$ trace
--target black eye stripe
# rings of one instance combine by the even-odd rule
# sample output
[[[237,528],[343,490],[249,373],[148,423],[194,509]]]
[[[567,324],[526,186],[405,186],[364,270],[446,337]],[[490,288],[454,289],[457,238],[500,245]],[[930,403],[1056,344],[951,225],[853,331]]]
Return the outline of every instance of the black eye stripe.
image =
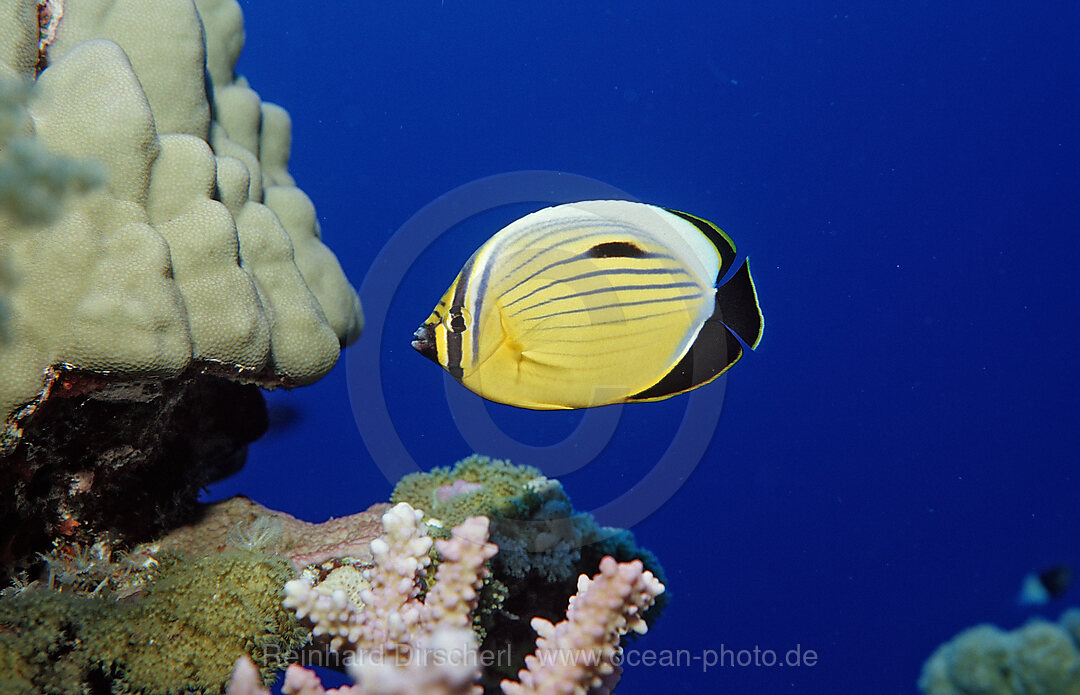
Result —
[[[460,381],[463,377],[463,370],[461,366],[463,354],[463,338],[462,333],[451,330],[446,333],[447,357],[446,369],[452,377]],[[459,276],[459,280],[454,290],[452,300],[452,308],[463,306],[467,287],[473,268],[476,256],[474,254],[466,263]]]
[[[456,306],[449,309],[447,324],[451,331],[458,333],[462,332],[468,327],[468,323],[464,313],[464,307]]]

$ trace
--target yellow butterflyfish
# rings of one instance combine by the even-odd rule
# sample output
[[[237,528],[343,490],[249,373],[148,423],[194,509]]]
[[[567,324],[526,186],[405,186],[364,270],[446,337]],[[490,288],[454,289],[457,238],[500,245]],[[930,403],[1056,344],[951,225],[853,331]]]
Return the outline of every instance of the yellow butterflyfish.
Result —
[[[586,201],[545,208],[514,221],[495,234],[472,255],[431,314],[414,335],[413,348],[443,367],[467,388],[489,400],[529,409],[565,409],[664,399],[709,383],[741,359],[744,343],[754,349],[762,336],[763,319],[747,260],[725,283],[716,287],[736,261],[735,245],[713,222],[682,212],[630,201]]]

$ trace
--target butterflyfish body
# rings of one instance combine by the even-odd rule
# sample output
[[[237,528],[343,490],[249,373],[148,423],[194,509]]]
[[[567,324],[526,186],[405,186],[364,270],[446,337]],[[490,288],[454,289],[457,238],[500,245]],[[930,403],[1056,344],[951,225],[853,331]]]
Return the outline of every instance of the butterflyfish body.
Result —
[[[529,409],[564,409],[663,399],[708,384],[741,358],[744,343],[754,349],[762,336],[763,320],[747,260],[718,288],[717,280],[726,276],[736,261],[735,245],[715,224],[686,213],[629,201],[585,201],[546,208],[522,217],[500,230],[472,255],[427,320],[414,334],[413,348],[442,366],[468,389],[489,400]]]

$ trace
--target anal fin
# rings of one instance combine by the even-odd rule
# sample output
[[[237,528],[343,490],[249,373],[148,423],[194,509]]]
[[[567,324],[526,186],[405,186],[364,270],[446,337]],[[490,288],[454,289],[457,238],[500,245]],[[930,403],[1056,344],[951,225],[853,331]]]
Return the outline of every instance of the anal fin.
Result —
[[[732,332],[715,315],[706,320],[693,343],[679,362],[656,384],[628,398],[627,401],[648,401],[661,400],[690,390],[714,380],[738,361],[743,353],[742,345]]]

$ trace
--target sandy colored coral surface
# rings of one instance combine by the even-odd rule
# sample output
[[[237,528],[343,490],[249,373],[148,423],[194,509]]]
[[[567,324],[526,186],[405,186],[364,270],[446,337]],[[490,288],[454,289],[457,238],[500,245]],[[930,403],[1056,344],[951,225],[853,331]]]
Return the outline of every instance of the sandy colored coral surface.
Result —
[[[158,552],[171,555],[196,557],[217,552],[230,545],[244,544],[270,548],[290,558],[297,569],[336,558],[349,557],[364,562],[371,562],[370,544],[381,532],[380,519],[390,506],[384,503],[376,504],[363,512],[318,523],[305,522],[283,512],[271,510],[245,497],[237,496],[220,502],[204,506],[196,522],[177,528],[155,543]]]

